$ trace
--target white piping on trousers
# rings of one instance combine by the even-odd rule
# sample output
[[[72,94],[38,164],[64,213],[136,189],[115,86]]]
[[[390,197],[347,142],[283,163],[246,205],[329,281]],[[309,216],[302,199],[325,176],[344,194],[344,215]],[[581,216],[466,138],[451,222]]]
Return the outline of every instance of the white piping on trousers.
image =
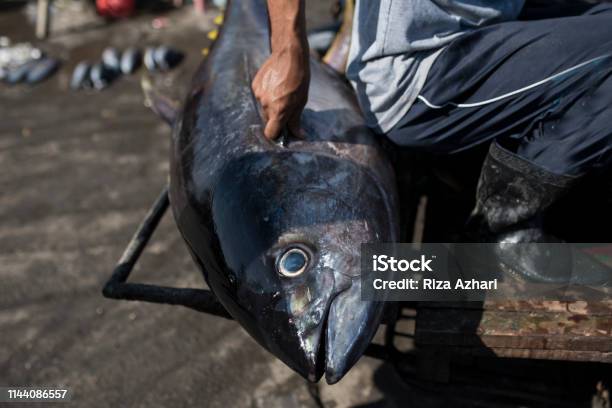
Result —
[[[471,103],[462,103],[458,104],[453,102],[446,103],[445,105],[437,105],[427,100],[424,96],[420,95],[417,98],[430,108],[435,109],[441,109],[449,105],[459,108],[469,108],[483,106],[513,96],[544,84],[571,72],[581,68],[587,65],[609,57],[612,55],[610,54],[597,57],[577,65],[560,72],[537,82],[516,90],[510,92],[484,101]]]

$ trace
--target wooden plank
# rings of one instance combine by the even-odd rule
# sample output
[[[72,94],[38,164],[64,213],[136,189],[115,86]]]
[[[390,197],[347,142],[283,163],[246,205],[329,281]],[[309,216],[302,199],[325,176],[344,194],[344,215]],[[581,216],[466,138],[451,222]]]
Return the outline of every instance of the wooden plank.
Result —
[[[494,311],[460,310],[462,309],[446,310],[422,309],[418,311],[416,334],[418,339],[428,333],[434,336],[459,334],[463,336],[475,335],[479,338],[494,337],[545,337],[552,336],[574,338],[581,337],[602,338],[612,342],[612,316],[594,316],[574,315],[569,313]]]
[[[609,361],[612,353],[612,303],[588,304],[584,302],[501,302],[493,303],[463,305],[459,304],[429,304],[420,306],[417,313],[415,339],[417,347],[430,347],[451,348],[473,354],[487,354],[507,357],[556,359],[578,361]]]
[[[527,349],[499,348],[485,349],[487,348],[461,347],[448,347],[444,349],[454,355],[467,355],[477,357],[484,357],[493,355],[497,357],[508,358],[569,361],[586,362],[612,363],[612,353],[606,352],[581,351],[563,350],[549,350]]]

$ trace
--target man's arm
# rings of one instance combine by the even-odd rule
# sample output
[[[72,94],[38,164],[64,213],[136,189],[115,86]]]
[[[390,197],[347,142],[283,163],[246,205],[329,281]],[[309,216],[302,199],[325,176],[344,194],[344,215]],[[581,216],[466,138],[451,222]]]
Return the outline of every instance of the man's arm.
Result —
[[[270,23],[271,39],[271,55],[257,73],[253,81],[252,86],[255,96],[261,104],[266,122],[264,133],[268,139],[274,139],[278,137],[282,129],[286,126],[296,136],[300,136],[300,117],[307,100],[310,76],[309,65],[309,49],[306,35],[305,22],[305,7],[304,0],[267,0]]]

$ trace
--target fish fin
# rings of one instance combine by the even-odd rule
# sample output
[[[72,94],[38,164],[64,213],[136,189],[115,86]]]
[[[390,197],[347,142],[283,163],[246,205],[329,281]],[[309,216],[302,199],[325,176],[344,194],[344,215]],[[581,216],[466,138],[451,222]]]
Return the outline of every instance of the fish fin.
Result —
[[[156,90],[149,75],[143,74],[141,78],[141,86],[144,97],[144,104],[148,107],[165,122],[172,127],[178,118],[180,103],[177,101],[163,95]]]

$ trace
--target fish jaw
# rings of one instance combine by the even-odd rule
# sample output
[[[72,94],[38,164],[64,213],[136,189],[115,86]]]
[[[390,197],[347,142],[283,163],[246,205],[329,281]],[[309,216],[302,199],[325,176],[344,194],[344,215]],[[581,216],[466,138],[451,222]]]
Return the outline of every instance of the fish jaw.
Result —
[[[324,354],[324,348],[320,348],[325,338],[326,321],[335,285],[332,274],[322,269],[316,278],[310,277],[307,282],[285,289],[286,296],[285,311],[283,322],[288,329],[283,332],[293,334],[285,341],[275,339],[269,347],[272,353],[280,357],[283,361],[307,380],[315,383],[325,374]]]
[[[361,299],[361,278],[354,278],[350,287],[336,296],[332,303],[327,316],[325,350],[325,377],[328,384],[334,384],[341,380],[363,354],[374,336],[379,326],[384,307],[383,302],[365,301]]]

